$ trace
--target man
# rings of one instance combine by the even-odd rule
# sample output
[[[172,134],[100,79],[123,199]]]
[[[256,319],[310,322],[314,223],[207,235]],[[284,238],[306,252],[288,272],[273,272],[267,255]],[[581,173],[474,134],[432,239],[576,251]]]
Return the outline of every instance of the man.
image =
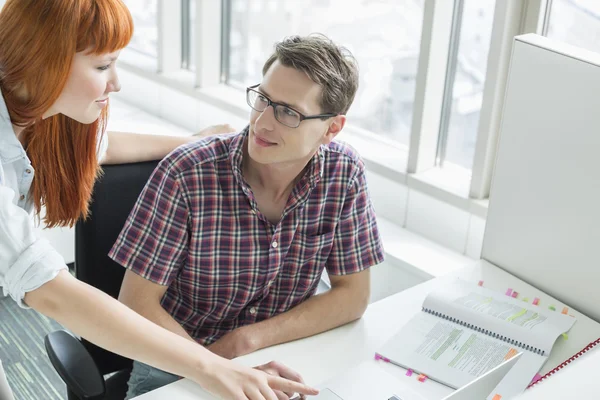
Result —
[[[369,268],[383,261],[383,250],[367,188],[363,161],[348,145],[332,141],[345,125],[347,112],[354,98],[358,85],[358,67],[348,51],[320,35],[291,37],[277,44],[274,53],[264,64],[262,83],[247,88],[247,102],[252,109],[249,126],[239,134],[211,138],[203,142],[178,148],[160,163],[140,197],[110,256],[127,269],[119,299],[145,317],[230,359],[267,347],[316,334],[360,318],[367,307],[370,291]],[[131,397],[175,380],[175,377],[136,362],[130,383]],[[332,289],[320,295],[314,296],[324,267],[329,272]],[[299,379],[292,371],[287,377]]]

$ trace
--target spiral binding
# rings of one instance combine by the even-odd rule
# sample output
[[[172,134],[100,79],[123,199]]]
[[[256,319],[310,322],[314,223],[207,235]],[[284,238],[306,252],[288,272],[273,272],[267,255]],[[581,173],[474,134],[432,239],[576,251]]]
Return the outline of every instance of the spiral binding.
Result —
[[[538,383],[548,378],[565,367],[566,366],[593,348],[600,343],[600,338],[599,338],[585,346],[582,350],[578,352],[544,375],[537,380],[529,384],[528,389],[532,387]]]
[[[482,328],[448,316],[430,309],[422,308],[423,311],[435,316],[463,326],[467,328],[471,329],[489,336],[503,341],[510,344],[532,352],[536,354],[544,356],[545,355],[545,351],[515,340],[495,333],[491,331]]]

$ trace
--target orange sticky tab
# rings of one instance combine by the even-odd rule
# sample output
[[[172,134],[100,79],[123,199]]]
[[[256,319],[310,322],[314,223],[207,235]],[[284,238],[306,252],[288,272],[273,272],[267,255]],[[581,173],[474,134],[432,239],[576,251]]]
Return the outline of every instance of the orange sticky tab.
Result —
[[[568,307],[563,307],[562,314],[566,314],[564,315],[568,314]]]
[[[504,360],[507,360],[511,358],[517,354],[517,350],[513,348],[511,348],[507,353],[504,358]]]
[[[501,395],[497,394],[495,394],[492,400],[501,400]]]

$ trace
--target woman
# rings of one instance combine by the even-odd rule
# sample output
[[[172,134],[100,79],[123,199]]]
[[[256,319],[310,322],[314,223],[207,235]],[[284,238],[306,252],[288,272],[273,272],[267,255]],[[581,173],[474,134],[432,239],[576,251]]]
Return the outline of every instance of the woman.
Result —
[[[0,179],[0,287],[21,306],[34,308],[94,343],[119,354],[194,380],[219,397],[256,400],[289,398],[284,393],[316,394],[315,390],[308,388],[294,372],[276,364],[259,367],[273,374],[244,367],[214,355],[201,346],[151,323],[103,293],[73,278],[66,270],[63,259],[46,241],[35,238],[31,211],[38,215],[45,208],[44,222],[48,227],[71,226],[88,212],[88,203],[94,182],[99,172],[98,161],[106,163],[133,162],[159,158],[189,139],[105,133],[109,93],[118,91],[120,87],[114,64],[120,51],[130,40],[133,29],[131,16],[121,0],[8,0],[0,13]],[[0,399],[10,398],[0,364]]]

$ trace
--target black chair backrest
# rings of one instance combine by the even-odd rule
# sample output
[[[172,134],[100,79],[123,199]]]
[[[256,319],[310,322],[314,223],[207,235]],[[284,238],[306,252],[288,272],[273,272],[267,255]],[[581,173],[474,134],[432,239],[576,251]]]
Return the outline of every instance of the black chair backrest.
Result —
[[[122,229],[128,216],[141,192],[159,161],[150,161],[141,163],[110,165],[103,167],[104,173],[96,182],[90,206],[90,215],[88,219],[77,223],[75,231],[75,272],[78,279],[99,289],[117,299],[125,272],[124,268],[109,258],[108,254]],[[132,361],[100,348],[82,339],[83,345],[87,348],[102,374],[106,374],[124,369],[131,368]]]

